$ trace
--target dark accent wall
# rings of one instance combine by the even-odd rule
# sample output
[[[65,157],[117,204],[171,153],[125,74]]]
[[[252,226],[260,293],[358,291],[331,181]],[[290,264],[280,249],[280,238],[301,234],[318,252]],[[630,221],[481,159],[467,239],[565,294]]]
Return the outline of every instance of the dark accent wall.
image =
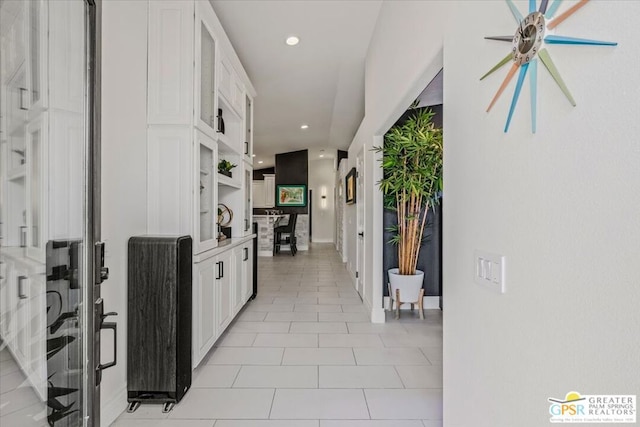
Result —
[[[308,150],[301,150],[299,151],[276,154],[276,162],[275,166],[276,174],[275,178],[276,190],[278,185],[304,185],[308,187]],[[286,213],[290,213],[309,214],[308,205],[304,207],[283,207],[277,206],[277,199],[275,209],[279,209]]]
[[[266,168],[254,170],[253,173],[253,180],[264,180],[264,174],[275,174],[275,167],[269,167],[271,168]]]
[[[347,158],[348,158],[348,152],[346,151],[341,150],[337,150],[337,165],[339,165],[341,160]]]
[[[423,243],[418,259],[417,268],[425,273],[423,287],[425,291],[425,296],[442,296],[442,198],[440,204],[433,209],[429,210],[423,236]],[[387,270],[398,266],[397,246],[388,243],[392,236],[388,229],[397,224],[396,212],[383,208],[383,234],[384,238],[383,261],[382,267],[384,280],[384,295],[388,297],[388,281]],[[442,105],[427,107],[434,111],[435,115],[432,120],[437,126],[442,127]],[[400,124],[408,118],[410,112],[405,112],[395,124]]]

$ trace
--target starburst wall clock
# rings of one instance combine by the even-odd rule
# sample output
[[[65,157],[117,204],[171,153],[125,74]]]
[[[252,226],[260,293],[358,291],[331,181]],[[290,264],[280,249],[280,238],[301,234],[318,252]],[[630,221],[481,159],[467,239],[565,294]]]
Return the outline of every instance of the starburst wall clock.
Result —
[[[536,133],[537,121],[537,71],[539,58],[573,107],[577,105],[554,63],[546,47],[553,44],[578,45],[617,46],[616,42],[603,41],[563,36],[547,33],[554,29],[586,4],[588,0],[581,0],[556,17],[555,14],[563,0],[556,0],[549,6],[549,0],[542,0],[537,8],[537,0],[529,0],[529,13],[524,18],[512,0],[505,0],[517,23],[515,35],[511,36],[489,36],[485,39],[512,43],[512,47],[510,53],[484,75],[480,79],[481,81],[511,61],[511,67],[486,111],[490,111],[516,73],[519,72],[504,131],[507,133],[526,77],[529,71],[531,102],[531,119],[532,133]]]

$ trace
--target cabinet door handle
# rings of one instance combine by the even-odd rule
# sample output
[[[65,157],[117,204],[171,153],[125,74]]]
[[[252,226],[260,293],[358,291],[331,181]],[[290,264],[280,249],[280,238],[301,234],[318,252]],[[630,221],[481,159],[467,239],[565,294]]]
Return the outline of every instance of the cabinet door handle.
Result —
[[[19,88],[20,93],[19,96],[20,99],[19,100],[20,103],[19,108],[21,110],[28,110],[28,107],[24,106],[26,105],[25,101],[27,98],[27,96],[28,92],[26,88]]]
[[[220,278],[223,278],[224,276],[224,262],[222,261],[220,262],[221,270]]]
[[[18,288],[17,286],[18,294],[18,298],[21,299],[27,299],[27,295],[24,291],[24,283],[27,278],[26,276],[19,276],[18,279]]]
[[[218,262],[216,264],[217,268],[218,272],[217,270],[217,275],[216,280],[217,280],[221,279],[221,275],[220,264],[222,263]]]
[[[248,259],[248,248],[243,248],[244,252],[244,257],[243,261],[247,261]]]
[[[245,150],[244,154],[248,155],[249,154],[248,151],[248,143],[249,142],[245,141]]]

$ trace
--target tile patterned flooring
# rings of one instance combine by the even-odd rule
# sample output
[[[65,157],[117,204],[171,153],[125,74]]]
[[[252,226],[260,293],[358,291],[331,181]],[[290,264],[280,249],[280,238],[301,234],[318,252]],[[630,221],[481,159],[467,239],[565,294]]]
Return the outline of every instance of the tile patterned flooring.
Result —
[[[160,405],[143,405],[133,414],[123,413],[112,426],[121,427],[442,427],[442,313],[438,310],[426,310],[424,322],[409,312],[403,312],[399,322],[388,318],[387,324],[372,324],[333,245],[313,244],[309,251],[300,252],[293,258],[285,253],[273,258],[259,258],[259,296],[249,303],[194,373],[192,388],[172,412],[163,415]]]

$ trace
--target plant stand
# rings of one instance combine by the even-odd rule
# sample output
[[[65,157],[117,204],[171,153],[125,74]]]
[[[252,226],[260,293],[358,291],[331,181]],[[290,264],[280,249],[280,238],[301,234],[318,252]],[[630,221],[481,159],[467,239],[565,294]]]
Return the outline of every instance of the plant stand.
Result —
[[[421,320],[424,320],[423,302],[424,294],[424,289],[420,289],[419,297],[418,301],[412,301],[414,302],[406,301],[402,301],[400,294],[400,289],[396,289],[395,299],[392,293],[391,286],[390,284],[388,285],[391,302],[390,307],[391,311],[393,311],[394,302],[395,300],[395,318],[396,320],[400,318],[400,305],[407,303],[411,304],[411,311],[413,312],[415,308],[415,304],[418,303],[419,315]]]

